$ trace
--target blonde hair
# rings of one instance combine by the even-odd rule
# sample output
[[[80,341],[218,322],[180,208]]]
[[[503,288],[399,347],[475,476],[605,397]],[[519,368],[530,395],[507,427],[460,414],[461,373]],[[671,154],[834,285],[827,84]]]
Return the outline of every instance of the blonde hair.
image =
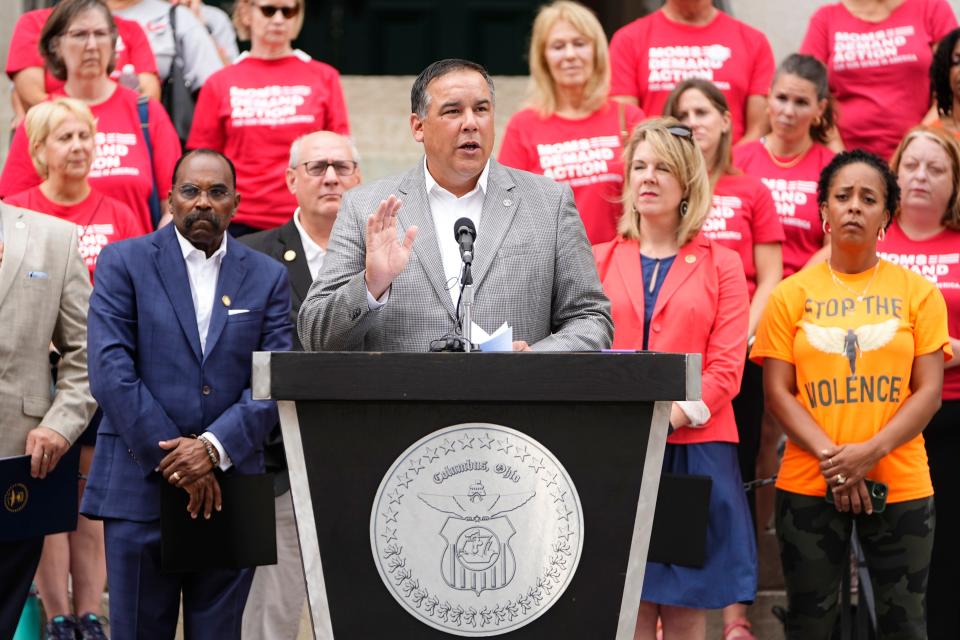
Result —
[[[951,182],[953,189],[945,211],[941,220],[945,227],[954,230],[960,230],[960,197],[958,197],[958,181],[960,181],[960,148],[952,135],[942,128],[935,128],[921,125],[913,128],[906,134],[897,147],[890,161],[890,166],[894,174],[898,174],[900,164],[903,154],[911,142],[921,137],[927,138],[940,146],[947,155],[950,160],[952,175]],[[898,218],[900,214],[899,204],[893,218]]]
[[[252,10],[253,0],[236,0],[232,13],[232,21],[239,41],[248,41],[252,38],[249,26],[244,22],[244,18],[249,19],[251,8]],[[297,15],[293,18],[294,22],[293,30],[291,39],[296,39],[299,35],[303,25],[306,8],[305,0],[296,0],[296,5],[300,10]]]
[[[585,87],[585,107],[591,111],[598,109],[607,99],[610,81],[609,53],[606,34],[593,12],[577,2],[569,0],[557,0],[551,4],[541,7],[533,23],[529,52],[530,82],[528,104],[545,117],[553,115],[557,107],[556,88],[546,60],[546,49],[549,32],[558,21],[566,21],[583,36],[591,41],[594,51],[593,71]]]
[[[64,122],[68,117],[73,116],[88,125],[92,135],[96,135],[96,121],[90,109],[84,102],[73,98],[61,97],[53,100],[39,103],[30,109],[25,116],[25,130],[29,144],[29,149],[32,162],[38,174],[45,179],[49,176],[49,171],[44,160],[38,152],[39,147],[44,143],[52,132]]]
[[[625,179],[624,177],[623,212],[618,225],[618,233],[625,238],[639,240],[641,236],[640,229],[640,216],[636,210],[630,184],[630,177],[635,153],[641,142],[648,141],[652,151],[667,167],[669,171],[679,182],[683,189],[683,198],[687,203],[687,213],[683,217],[678,210],[679,224],[677,230],[677,240],[681,247],[697,235],[707,218],[711,201],[711,190],[703,156],[692,136],[684,137],[673,134],[668,129],[672,127],[686,127],[673,117],[661,117],[644,121],[633,131],[624,151]]]

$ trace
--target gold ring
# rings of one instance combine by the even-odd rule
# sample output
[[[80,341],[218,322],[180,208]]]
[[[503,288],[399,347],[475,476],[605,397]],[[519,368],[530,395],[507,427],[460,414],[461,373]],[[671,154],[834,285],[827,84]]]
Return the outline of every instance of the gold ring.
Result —
[[[49,459],[49,454],[43,452],[42,457],[45,460]]]
[[[171,476],[175,481],[179,481],[181,478],[180,474],[176,471],[172,473]]]
[[[836,484],[839,486],[844,485],[847,479],[846,478],[843,474],[838,474],[836,477]]]
[[[828,459],[828,466],[831,467],[834,465],[832,458],[833,457],[829,458]]]

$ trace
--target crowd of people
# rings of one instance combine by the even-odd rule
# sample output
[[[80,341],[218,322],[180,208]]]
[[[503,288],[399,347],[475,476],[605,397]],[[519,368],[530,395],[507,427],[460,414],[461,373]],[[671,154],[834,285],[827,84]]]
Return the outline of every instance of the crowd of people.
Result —
[[[338,71],[293,47],[308,9],[305,0],[237,0],[231,16],[198,0],[64,0],[20,17],[7,56],[17,127],[0,179],[0,315],[13,329],[0,343],[14,364],[0,370],[0,453],[30,455],[33,475],[45,477],[71,446],[80,446],[81,514],[76,531],[0,544],[0,638],[12,635],[32,581],[36,583],[47,614],[47,638],[106,638],[100,597],[110,580],[110,633],[116,638],[173,638],[181,603],[186,637],[295,638],[306,595],[276,405],[251,399],[252,351],[317,350],[427,351],[460,320],[461,254],[450,228],[463,217],[484,231],[478,235],[473,322],[489,332],[508,320],[516,351],[652,350],[702,354],[702,399],[673,403],[662,471],[712,478],[703,566],[647,563],[635,638],[705,638],[707,609],[723,609],[723,640],[754,639],[746,607],[757,595],[757,537],[772,528],[778,538],[787,596],[786,636],[799,639],[831,637],[855,530],[873,584],[877,638],[960,638],[958,559],[949,549],[960,528],[948,507],[960,492],[950,467],[960,449],[960,366],[960,109],[960,28],[947,0],[839,0],[813,13],[800,49],[777,64],[765,35],[702,0],[671,0],[607,38],[594,13],[575,1],[557,0],[539,9],[530,34],[528,101],[510,120],[494,160],[494,81],[479,63],[450,58],[427,66],[412,86],[410,128],[425,158],[403,174],[364,186]],[[160,493],[165,483],[186,491],[192,516],[207,517],[220,507],[219,473],[274,473],[278,565],[169,575],[160,567]],[[776,490],[745,490],[744,483],[775,476]],[[184,107],[192,114],[189,132],[178,128]],[[50,344],[57,360],[50,396]],[[239,55],[237,36],[251,47]]]

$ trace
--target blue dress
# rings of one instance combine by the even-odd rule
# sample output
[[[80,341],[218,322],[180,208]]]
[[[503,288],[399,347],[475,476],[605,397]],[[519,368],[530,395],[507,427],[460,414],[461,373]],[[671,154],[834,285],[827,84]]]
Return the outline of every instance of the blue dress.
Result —
[[[757,563],[755,534],[742,482],[736,445],[728,442],[709,442],[692,444],[666,444],[662,473],[710,476],[713,481],[710,498],[704,567],[696,568],[652,562],[647,563],[641,600],[658,604],[701,609],[717,609],[739,602],[748,603],[753,601],[757,587]],[[641,255],[644,293],[644,349],[647,349],[648,329],[659,292],[675,256],[658,260]]]

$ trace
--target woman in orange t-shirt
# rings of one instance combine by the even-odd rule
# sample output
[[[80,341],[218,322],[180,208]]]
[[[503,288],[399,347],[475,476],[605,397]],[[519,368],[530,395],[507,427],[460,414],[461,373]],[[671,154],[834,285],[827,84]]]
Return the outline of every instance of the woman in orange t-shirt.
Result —
[[[945,301],[935,286],[920,275],[880,259],[876,251],[900,199],[896,176],[875,156],[859,150],[839,154],[823,169],[818,186],[818,203],[831,250],[830,259],[787,278],[773,292],[758,329],[751,359],[763,363],[767,407],[782,425],[789,439],[777,482],[776,521],[788,601],[787,638],[829,638],[836,618],[840,579],[849,559],[849,542],[854,521],[869,569],[878,606],[877,623],[879,637],[926,638],[924,603],[934,528],[933,491],[921,432],[940,406],[944,358],[951,357]],[[885,509],[875,508],[873,501],[884,484],[887,488]]]

